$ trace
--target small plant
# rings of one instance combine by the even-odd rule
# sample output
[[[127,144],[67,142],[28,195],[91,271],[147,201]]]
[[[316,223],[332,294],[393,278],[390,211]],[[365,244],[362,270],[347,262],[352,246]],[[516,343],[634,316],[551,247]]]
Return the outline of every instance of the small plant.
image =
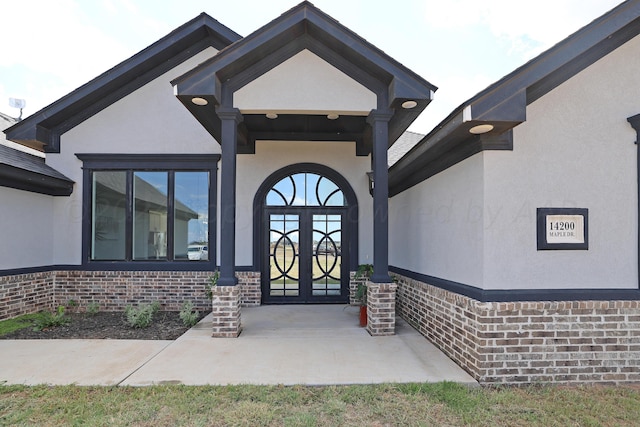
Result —
[[[55,314],[50,312],[43,312],[39,314],[36,318],[34,322],[34,330],[39,331],[46,329],[64,325],[68,324],[72,321],[69,317],[65,315],[65,306],[58,306],[57,310]]]
[[[362,264],[358,266],[358,271],[357,269],[355,277],[356,279],[361,278],[370,278],[373,273],[373,265],[371,264]]]
[[[133,328],[145,328],[149,326],[153,321],[153,317],[160,307],[160,305],[156,300],[151,304],[143,304],[136,308],[128,305],[125,309],[125,314],[128,324]]]
[[[92,302],[88,304],[86,311],[89,315],[96,315],[99,311],[99,307],[100,309],[99,303],[95,301],[92,301]]]
[[[358,283],[357,289],[355,295],[355,299],[360,302],[361,305],[366,306],[367,304],[367,286],[363,283]]]
[[[216,270],[213,274],[213,275],[209,277],[207,282],[205,285],[205,294],[209,300],[213,300],[213,290],[217,285],[218,280],[220,275],[218,270]]]
[[[191,327],[195,325],[199,320],[200,314],[198,310],[194,310],[194,305],[191,301],[186,301],[182,306],[180,311],[179,316],[183,323],[187,327]]]

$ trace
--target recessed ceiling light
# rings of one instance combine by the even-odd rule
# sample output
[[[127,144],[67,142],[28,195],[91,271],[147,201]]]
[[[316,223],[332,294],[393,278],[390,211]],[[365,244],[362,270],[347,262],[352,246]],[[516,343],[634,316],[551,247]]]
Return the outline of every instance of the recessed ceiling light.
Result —
[[[203,106],[207,105],[208,103],[209,102],[205,99],[201,97],[193,97],[191,100],[192,103],[196,105]]]
[[[335,120],[339,118],[339,115],[335,113],[331,113],[327,115],[327,118],[330,120]]]
[[[489,132],[495,128],[492,124],[482,124],[473,127],[469,129],[469,133],[478,135],[479,134],[483,134]]]
[[[413,100],[406,100],[408,101],[404,101],[401,105],[403,109],[411,109],[416,107],[417,106],[417,102]]]
[[[268,119],[276,119],[278,118],[278,114],[274,113],[267,113],[266,116]]]

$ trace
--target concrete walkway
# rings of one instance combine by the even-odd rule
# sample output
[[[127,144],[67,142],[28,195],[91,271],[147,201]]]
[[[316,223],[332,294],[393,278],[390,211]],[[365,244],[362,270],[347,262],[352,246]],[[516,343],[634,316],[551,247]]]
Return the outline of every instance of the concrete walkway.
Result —
[[[242,309],[243,332],[238,339],[215,339],[210,337],[210,315],[175,341],[93,340],[0,340],[0,381],[9,384],[30,384],[126,385],[139,386],[155,384],[217,385],[238,384],[301,384],[314,385],[401,382],[435,382],[444,380],[473,385],[477,382],[402,320],[398,319],[396,335],[388,337],[371,337],[364,329],[357,326],[358,308],[339,305],[307,305],[303,306],[266,306]]]

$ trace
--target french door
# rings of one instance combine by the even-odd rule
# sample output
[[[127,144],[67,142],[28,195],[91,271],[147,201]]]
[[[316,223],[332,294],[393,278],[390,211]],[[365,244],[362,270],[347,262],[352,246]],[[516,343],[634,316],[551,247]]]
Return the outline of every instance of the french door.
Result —
[[[348,269],[348,249],[345,208],[310,207],[281,207],[265,209],[264,237],[262,283],[263,303],[344,303],[348,301],[349,274]]]

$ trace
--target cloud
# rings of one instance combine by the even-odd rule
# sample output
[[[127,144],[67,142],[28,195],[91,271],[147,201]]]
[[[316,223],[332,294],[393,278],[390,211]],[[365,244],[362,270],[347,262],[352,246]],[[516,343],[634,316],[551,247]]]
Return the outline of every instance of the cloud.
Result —
[[[428,0],[426,8],[427,12],[425,18],[428,25],[443,29],[462,30],[469,27],[485,27],[495,36],[511,44],[510,52],[529,57],[555,44],[591,21],[619,4],[620,0],[539,0],[535,2],[529,2],[509,0],[450,0],[446,1],[436,0]]]

